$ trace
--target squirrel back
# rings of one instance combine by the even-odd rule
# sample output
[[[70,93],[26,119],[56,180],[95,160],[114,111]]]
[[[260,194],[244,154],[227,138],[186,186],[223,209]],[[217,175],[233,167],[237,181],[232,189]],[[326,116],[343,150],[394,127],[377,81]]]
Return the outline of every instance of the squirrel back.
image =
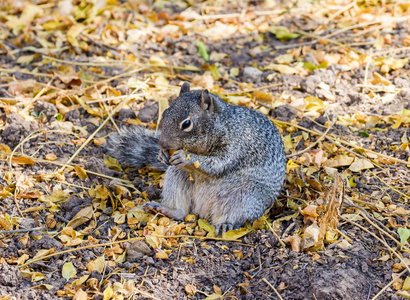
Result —
[[[164,112],[159,127],[160,131],[159,138],[150,131],[145,131],[141,128],[128,131],[125,136],[116,137],[110,152],[121,162],[125,162],[138,167],[148,164],[161,170],[167,169],[162,195],[162,203],[150,202],[144,206],[148,209],[152,209],[174,218],[181,219],[187,214],[193,213],[212,222],[218,230],[224,231],[244,225],[246,220],[253,221],[261,217],[267,208],[273,204],[283,186],[286,168],[286,162],[283,143],[278,130],[266,116],[252,109],[228,104],[216,95],[210,93],[206,90],[198,91],[189,91],[189,84],[184,83],[178,96]],[[152,151],[159,155],[155,161]]]

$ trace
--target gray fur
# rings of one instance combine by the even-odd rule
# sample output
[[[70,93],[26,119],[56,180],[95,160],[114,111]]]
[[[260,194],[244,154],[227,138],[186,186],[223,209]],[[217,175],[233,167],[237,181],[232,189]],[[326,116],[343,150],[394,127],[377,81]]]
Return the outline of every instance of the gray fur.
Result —
[[[155,149],[157,153],[162,149],[162,157],[166,162],[169,149],[177,150],[169,158],[170,165],[166,172],[162,196],[162,203],[150,202],[144,206],[149,209],[153,209],[174,218],[182,219],[189,213],[198,214],[200,218],[206,219],[223,231],[242,226],[247,220],[251,222],[261,217],[274,202],[282,189],[286,171],[286,162],[283,143],[278,130],[267,117],[252,109],[228,104],[215,95],[204,91],[190,91],[185,85],[183,93],[171,103],[170,107],[164,111],[160,126],[160,138],[128,137],[133,143],[121,143],[129,149],[118,151],[134,158],[133,152],[138,153],[138,159],[132,159],[142,165],[140,154],[142,147]],[[186,119],[194,123],[189,132],[185,132],[181,125]],[[148,141],[156,144],[147,145]],[[136,141],[145,143],[138,145]]]
[[[119,163],[137,168],[148,166],[153,169],[164,171],[169,167],[158,160],[158,154],[160,150],[158,143],[158,139],[159,133],[152,130],[149,130],[142,126],[137,126],[130,128],[123,128],[118,132],[110,136],[106,148],[109,155],[117,159]]]

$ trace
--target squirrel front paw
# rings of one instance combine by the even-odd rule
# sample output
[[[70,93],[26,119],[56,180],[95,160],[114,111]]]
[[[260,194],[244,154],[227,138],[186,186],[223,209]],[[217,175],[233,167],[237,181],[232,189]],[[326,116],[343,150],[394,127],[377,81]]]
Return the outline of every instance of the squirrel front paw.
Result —
[[[181,149],[182,150],[178,150],[173,153],[169,160],[170,164],[174,165],[174,166],[182,168],[183,167],[191,164],[190,159],[190,154]]]
[[[159,161],[166,165],[170,165],[170,160],[169,162],[170,157],[169,152],[168,150],[160,149],[160,151],[158,155],[158,157]]]

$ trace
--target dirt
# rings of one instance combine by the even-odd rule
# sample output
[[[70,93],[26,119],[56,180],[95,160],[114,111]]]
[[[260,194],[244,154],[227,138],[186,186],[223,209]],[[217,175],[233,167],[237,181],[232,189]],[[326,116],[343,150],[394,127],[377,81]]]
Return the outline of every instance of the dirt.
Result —
[[[0,230],[43,228],[33,231],[13,233],[0,231],[0,297],[13,296],[17,299],[70,299],[78,290],[69,285],[86,274],[96,285],[80,285],[94,299],[103,299],[102,291],[111,284],[133,280],[136,288],[134,292],[137,299],[204,299],[220,290],[225,299],[279,299],[272,285],[283,299],[371,299],[392,280],[393,265],[401,262],[397,258],[379,259],[389,253],[385,245],[365,231],[345,222],[340,222],[338,229],[351,240],[351,245],[345,249],[337,243],[327,245],[320,251],[292,251],[289,246],[283,247],[270,229],[257,230],[234,242],[182,238],[171,248],[168,259],[156,258],[156,250],[143,241],[120,243],[117,248],[110,246],[76,250],[36,262],[20,270],[16,262],[23,254],[32,258],[41,250],[63,251],[81,246],[65,246],[60,237],[61,231],[83,208],[93,206],[95,227],[82,236],[84,244],[105,243],[144,236],[144,221],[133,227],[126,223],[117,222],[116,213],[127,213],[131,202],[137,206],[148,200],[160,199],[161,181],[159,175],[145,170],[114,170],[107,167],[104,147],[89,142],[72,163],[94,173],[82,180],[72,168],[59,173],[59,169],[81,146],[81,138],[87,139],[103,122],[78,104],[66,105],[63,122],[57,121],[60,103],[54,99],[34,102],[30,118],[21,114],[22,107],[15,109],[7,105],[0,106],[0,142],[19,154],[38,158],[34,165],[13,163],[11,169],[5,156],[0,162],[0,186],[5,187],[0,195],[0,217],[8,216],[14,226]],[[380,70],[371,64],[366,72],[366,65],[351,69],[342,64],[335,64],[325,69],[317,69],[306,75],[289,75],[261,69],[271,63],[274,58],[306,41],[313,42],[312,49],[329,49],[314,40],[304,38],[283,42],[268,32],[263,43],[246,34],[231,38],[205,41],[209,51],[229,54],[217,64],[239,68],[240,72],[233,82],[224,78],[217,83],[229,94],[242,90],[238,83],[251,83],[247,88],[270,87],[262,90],[275,98],[298,99],[314,96],[326,102],[328,94],[321,86],[325,83],[335,97],[326,110],[308,117],[291,101],[274,107],[260,100],[269,115],[281,121],[290,122],[324,133],[324,126],[330,119],[334,124],[329,133],[360,144],[367,149],[405,161],[409,161],[410,151],[392,147],[400,146],[403,136],[410,136],[408,125],[396,128],[381,122],[373,126],[336,124],[338,117],[359,112],[367,116],[381,117],[395,115],[403,109],[410,109],[409,73],[410,63],[398,70],[383,75],[400,90],[391,102],[367,97],[358,83],[373,79],[373,73]],[[401,192],[408,195],[408,166],[387,163],[373,169],[385,182],[378,179],[367,171],[353,176],[354,187],[346,189],[348,195],[363,195],[366,200],[409,209],[408,201],[403,200]],[[172,66],[192,65],[201,68],[205,62],[197,53],[197,34],[189,34],[179,40],[169,36],[137,41],[126,52],[148,60],[154,53],[162,53]],[[120,126],[129,126],[129,120],[136,120],[150,126],[158,121],[159,104],[156,98],[131,103],[116,114],[113,119]],[[300,190],[299,199],[317,204],[322,195],[317,190],[288,181],[278,202],[283,207],[274,207],[268,215],[270,221],[291,215],[296,212],[287,206],[289,191]],[[91,59],[93,55],[111,52],[112,48],[94,46],[95,52],[89,53],[78,48],[63,52],[64,59],[73,62]],[[307,226],[299,216],[282,222],[279,235],[280,239],[302,232]],[[279,25],[288,25],[308,31],[322,26],[321,20],[298,18],[289,16],[282,19]],[[397,30],[392,32],[392,48],[399,48],[409,22],[397,25]],[[169,83],[174,86],[198,74],[184,70],[169,75]],[[102,272],[90,271],[87,264],[103,254],[110,262]],[[391,214],[389,219],[381,220],[387,225],[408,224],[408,216]],[[5,39],[7,48],[16,49],[26,46],[24,39],[17,41],[10,32]],[[72,262],[77,272],[76,276],[67,280],[62,277],[62,267],[68,262]],[[88,194],[89,188],[106,187],[111,196],[106,199]],[[127,95],[133,90],[122,85],[128,78],[110,82],[110,86]],[[117,129],[109,121],[95,137],[104,139]],[[65,195],[54,202],[29,193],[33,189],[50,198],[58,190]],[[377,299],[401,299],[390,285]],[[173,16],[183,10],[177,6],[151,10]],[[31,68],[37,67],[39,72],[48,73],[51,67],[34,58]],[[219,13],[240,12],[245,3],[233,8],[229,2]],[[115,67],[103,67],[105,77],[114,76],[123,71]],[[132,181],[124,194],[117,189],[122,178]],[[297,137],[301,132],[282,127],[283,136]],[[143,79],[153,74],[146,69],[129,77]],[[0,59],[1,67],[13,67],[14,61],[10,57]],[[0,97],[17,96],[15,89],[0,90]],[[304,61],[318,65],[317,59],[310,53],[304,53]],[[322,181],[324,175],[319,172],[301,177]],[[71,91],[77,89],[76,84],[60,82],[60,87]],[[15,72],[15,80],[33,79],[31,75]],[[409,49],[395,52],[397,58],[409,57]],[[45,160],[49,153],[57,154],[54,164]],[[160,28],[166,24],[164,16],[153,23]],[[292,151],[302,151],[307,147],[300,141]],[[196,286],[195,296],[186,292],[187,285]],[[124,250],[127,254],[123,262],[114,261]],[[250,1],[249,5],[260,10],[259,1]],[[44,86],[49,79],[33,77]],[[29,50],[18,52],[17,56],[33,54]],[[141,4],[134,10],[143,11],[148,4]],[[87,230],[88,222],[74,230]],[[368,46],[357,46],[357,50],[366,51]],[[391,248],[398,246],[390,240],[386,241]],[[9,80],[0,79],[0,84],[8,84]],[[409,260],[409,253],[402,252],[403,257]],[[34,272],[38,272],[45,276],[36,278]],[[193,8],[200,13],[200,3]],[[351,208],[344,206],[344,212],[350,212]],[[316,140],[318,136],[310,135],[311,141]],[[347,168],[342,167],[338,169],[342,174]],[[261,52],[253,49],[263,45]],[[91,68],[89,74],[99,74]],[[329,25],[329,33],[336,29]],[[369,232],[379,233],[374,227]],[[88,93],[77,90],[82,96]],[[362,219],[358,224],[367,225]],[[38,42],[32,41],[39,48]]]

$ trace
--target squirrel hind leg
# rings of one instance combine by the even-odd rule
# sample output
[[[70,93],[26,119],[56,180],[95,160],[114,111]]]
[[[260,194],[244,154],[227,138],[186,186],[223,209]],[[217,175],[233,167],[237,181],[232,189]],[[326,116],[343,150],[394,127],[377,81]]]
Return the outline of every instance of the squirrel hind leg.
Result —
[[[178,220],[181,220],[185,218],[186,214],[182,209],[174,209],[160,203],[156,202],[147,202],[142,206],[145,210],[150,211],[154,211],[162,214],[170,218]]]

